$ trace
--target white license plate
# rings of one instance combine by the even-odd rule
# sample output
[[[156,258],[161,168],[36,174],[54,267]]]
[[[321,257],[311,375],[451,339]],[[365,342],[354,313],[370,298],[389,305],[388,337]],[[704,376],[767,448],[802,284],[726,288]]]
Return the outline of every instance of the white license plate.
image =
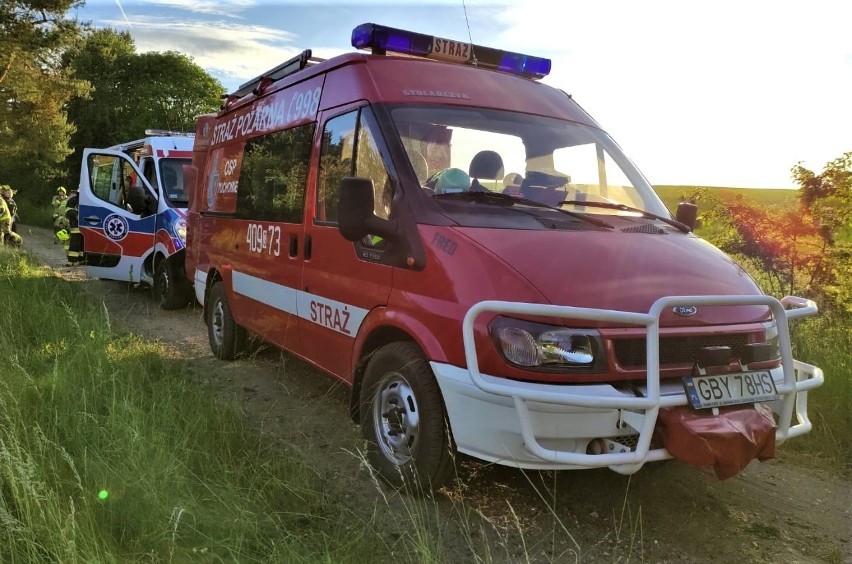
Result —
[[[751,371],[732,374],[697,376],[691,376],[685,377],[683,382],[685,391],[693,408],[700,409],[775,400],[778,396],[774,381],[769,371]]]

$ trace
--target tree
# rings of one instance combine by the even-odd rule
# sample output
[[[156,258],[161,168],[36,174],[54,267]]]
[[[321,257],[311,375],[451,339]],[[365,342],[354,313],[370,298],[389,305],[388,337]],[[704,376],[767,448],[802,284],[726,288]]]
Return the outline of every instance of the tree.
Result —
[[[223,86],[185,55],[174,52],[153,52],[137,54],[133,40],[128,33],[107,29],[98,29],[87,35],[80,47],[66,54],[64,65],[78,76],[89,81],[93,89],[91,96],[73,99],[68,108],[69,118],[78,128],[72,139],[73,154],[68,158],[68,167],[72,175],[79,170],[83,149],[87,147],[106,147],[143,137],[146,129],[161,129],[175,131],[194,131],[196,116],[219,108]]]
[[[852,313],[852,196],[852,151],[828,163],[819,176],[798,163],[791,172],[800,189],[798,201],[794,206],[765,208],[749,203],[745,198],[737,197],[724,201],[712,198],[705,190],[697,195],[709,208],[703,217],[705,236],[718,247],[739,257],[770,293],[777,295],[800,294],[818,299],[823,307]]]
[[[65,53],[62,64],[73,72],[75,76],[88,82],[93,90],[89,96],[72,98],[67,106],[69,119],[77,129],[71,137],[72,154],[68,157],[67,168],[71,177],[79,173],[83,147],[106,147],[116,143],[117,135],[122,135],[122,117],[127,114],[127,96],[131,86],[126,83],[127,70],[136,54],[133,40],[128,32],[117,32],[111,29],[98,29],[89,33],[79,45]]]
[[[73,130],[66,118],[64,106],[71,96],[86,96],[86,86],[61,67],[60,58],[63,51],[77,40],[79,33],[79,24],[63,17],[68,9],[81,3],[77,0],[4,0],[0,5],[0,125],[0,167],[4,175],[4,182],[49,193],[44,181],[57,175],[59,165],[68,153],[68,139]]]
[[[128,98],[131,102],[126,118],[126,130],[130,137],[141,136],[145,129],[155,128],[182,131],[194,131],[196,116],[217,110],[221,104],[221,95],[226,91],[221,83],[193,62],[191,58],[181,53],[169,51],[161,53],[157,52],[142,53],[133,58],[127,70],[127,83],[131,86]]]
[[[818,175],[804,167],[799,163],[793,167],[792,172],[793,177],[800,189],[800,201],[811,209],[824,228],[833,236],[840,236],[847,239],[852,238],[852,152],[847,152],[840,157],[826,164],[822,173]]]

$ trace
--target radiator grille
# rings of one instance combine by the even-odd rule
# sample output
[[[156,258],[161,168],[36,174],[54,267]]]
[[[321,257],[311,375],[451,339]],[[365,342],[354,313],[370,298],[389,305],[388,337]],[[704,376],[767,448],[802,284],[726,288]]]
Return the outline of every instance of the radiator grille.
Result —
[[[693,364],[698,357],[700,349],[709,346],[730,346],[733,358],[740,358],[748,342],[747,335],[743,334],[727,334],[729,335],[664,337],[660,339],[660,367],[676,364]],[[646,363],[646,341],[644,337],[635,339],[619,339],[613,340],[614,349],[617,363],[623,367],[644,367]]]

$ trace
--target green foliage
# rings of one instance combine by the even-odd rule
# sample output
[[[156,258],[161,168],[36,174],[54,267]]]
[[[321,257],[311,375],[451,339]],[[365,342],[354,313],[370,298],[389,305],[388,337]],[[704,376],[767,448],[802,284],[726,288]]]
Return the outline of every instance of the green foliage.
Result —
[[[852,472],[852,435],[848,431],[850,424],[850,407],[852,403],[852,357],[848,354],[852,349],[852,332],[849,328],[852,323],[852,315],[834,312],[798,322],[791,326],[794,357],[804,360],[821,368],[825,375],[825,382],[823,386],[809,393],[808,403],[810,416],[814,425],[813,430],[806,436],[800,439],[793,439],[784,444],[783,448],[812,456],[816,465],[830,467],[848,475]]]
[[[823,309],[852,312],[852,236],[850,222],[852,218],[852,152],[827,164],[823,174],[817,175],[799,165],[794,168],[794,176],[801,189],[793,193],[799,198],[773,201],[756,201],[747,196],[727,194],[716,189],[700,189],[689,193],[688,197],[699,204],[700,235],[739,260],[767,292],[780,297],[786,294],[800,294],[817,300]]]
[[[186,56],[175,52],[153,52],[136,54],[134,42],[128,33],[107,29],[99,29],[87,35],[79,47],[67,53],[64,59],[65,66],[92,85],[93,91],[90,97],[73,98],[68,107],[69,119],[78,126],[72,141],[73,153],[66,164],[71,176],[69,183],[76,182],[76,173],[79,169],[83,149],[87,147],[105,147],[143,137],[146,129],[162,129],[176,131],[194,131],[195,116],[218,109],[223,86]]]
[[[28,190],[38,187],[56,174],[58,166],[68,153],[68,140],[74,126],[66,118],[64,106],[72,96],[86,96],[87,86],[60,65],[61,53],[78,39],[79,25],[63,16],[67,10],[79,4],[77,0],[17,0],[0,2],[0,127],[0,168],[3,172],[3,182]]]

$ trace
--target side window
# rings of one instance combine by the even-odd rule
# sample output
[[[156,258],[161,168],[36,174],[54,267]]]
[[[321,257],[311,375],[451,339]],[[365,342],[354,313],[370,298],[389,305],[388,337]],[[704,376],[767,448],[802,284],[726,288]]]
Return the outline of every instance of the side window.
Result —
[[[390,213],[390,205],[393,193],[391,182],[377,146],[372,119],[368,107],[333,118],[326,123],[323,133],[320,157],[320,164],[316,214],[317,221],[321,222],[336,223],[338,198],[340,180],[346,176],[360,176],[372,179],[374,187],[375,212],[379,217],[388,218]]]
[[[301,223],[303,218],[304,200],[308,165],[315,124],[308,124],[256,138],[246,143],[240,170],[237,195],[236,214],[237,218],[292,223]]]
[[[91,188],[93,195],[102,200],[109,201],[112,185],[113,174],[116,158],[112,156],[100,155],[90,155],[89,160],[89,169],[91,177]]]
[[[142,162],[142,168],[144,177],[148,180],[149,184],[153,187],[155,191],[158,191],[158,183],[153,159],[149,157],[145,157]]]

